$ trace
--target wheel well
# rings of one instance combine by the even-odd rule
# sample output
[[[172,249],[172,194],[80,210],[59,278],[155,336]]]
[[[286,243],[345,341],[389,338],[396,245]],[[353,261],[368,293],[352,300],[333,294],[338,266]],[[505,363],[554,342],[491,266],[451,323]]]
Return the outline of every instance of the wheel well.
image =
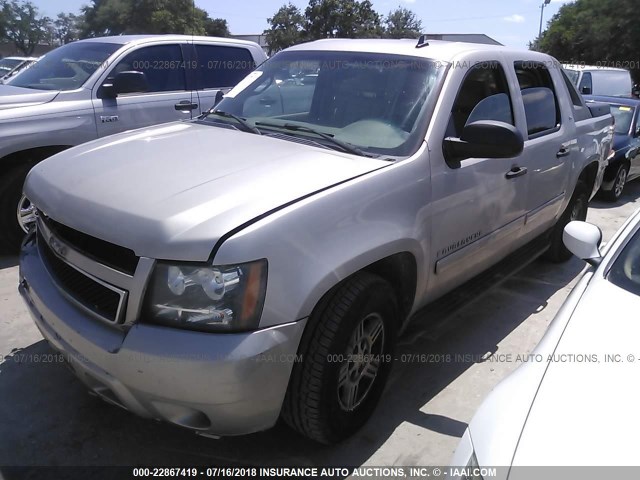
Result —
[[[599,164],[596,160],[585,167],[579,176],[578,181],[583,181],[587,186],[589,192],[592,192],[594,188],[598,172]]]
[[[32,162],[36,163],[71,147],[70,145],[57,145],[53,146],[37,147],[12,153],[0,159],[0,173],[4,174],[15,166],[25,162]]]
[[[404,322],[410,311],[414,301],[416,289],[417,277],[417,268],[414,256],[410,253],[406,252],[401,252],[380,260],[364,268],[363,270],[377,275],[388,281],[395,293],[400,310],[400,316],[401,322]]]

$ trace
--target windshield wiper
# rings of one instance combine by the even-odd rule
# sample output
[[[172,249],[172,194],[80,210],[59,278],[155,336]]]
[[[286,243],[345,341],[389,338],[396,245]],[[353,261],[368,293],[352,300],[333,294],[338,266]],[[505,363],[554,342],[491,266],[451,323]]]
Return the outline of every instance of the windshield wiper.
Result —
[[[255,122],[256,126],[261,126],[286,129],[292,131],[298,131],[305,132],[317,135],[337,146],[347,153],[363,156],[372,157],[372,155],[366,153],[354,146],[334,138],[332,135],[304,126],[292,124],[278,124],[266,122]]]
[[[203,118],[209,115],[217,115],[226,118],[230,118],[236,121],[242,128],[246,132],[253,133],[258,135],[262,134],[258,129],[251,125],[244,119],[240,117],[230,113],[220,110],[211,110],[203,114]]]

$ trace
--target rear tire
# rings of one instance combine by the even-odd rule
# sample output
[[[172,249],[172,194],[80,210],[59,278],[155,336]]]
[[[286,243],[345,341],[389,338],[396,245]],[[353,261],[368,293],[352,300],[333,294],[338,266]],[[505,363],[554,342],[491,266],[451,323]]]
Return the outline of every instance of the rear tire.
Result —
[[[618,169],[613,183],[612,189],[609,191],[603,191],[603,198],[611,202],[617,202],[622,195],[624,188],[626,184],[626,180],[628,175],[628,168],[626,164],[621,164]]]
[[[586,220],[589,198],[589,191],[586,184],[580,180],[577,184],[573,194],[569,203],[555,225],[552,229],[549,249],[545,252],[545,258],[553,262],[559,263],[569,260],[572,255],[570,251],[565,246],[562,239],[564,228],[570,221],[578,220],[582,221]]]
[[[0,253],[7,254],[14,254],[18,252],[22,240],[25,234],[18,223],[17,216],[17,211],[18,205],[22,196],[22,190],[26,176],[30,170],[35,164],[31,162],[17,164],[0,177]]]
[[[324,444],[336,443],[352,435],[368,420],[376,406],[383,391],[392,363],[398,321],[396,299],[392,287],[380,277],[361,271],[347,280],[324,301],[314,311],[305,330],[299,350],[302,360],[294,365],[281,415],[288,425],[307,437]]]

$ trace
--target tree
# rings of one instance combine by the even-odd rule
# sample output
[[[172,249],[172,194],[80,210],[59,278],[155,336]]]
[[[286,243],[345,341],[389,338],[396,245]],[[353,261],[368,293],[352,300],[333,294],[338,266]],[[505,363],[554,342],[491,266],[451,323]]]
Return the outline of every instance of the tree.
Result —
[[[206,11],[194,6],[192,0],[91,0],[93,4],[83,7],[84,23],[81,33],[82,37],[94,37],[108,35],[133,34],[161,34],[165,33],[226,36],[230,33],[225,19],[211,19]]]
[[[552,17],[545,32],[530,44],[531,48],[551,54],[561,61],[576,62],[604,66],[621,66],[633,70],[636,80],[640,80],[640,67],[637,60],[640,49],[640,29],[636,27],[637,0],[609,0],[605,2],[598,0],[578,0],[574,2],[563,5],[557,14]]]
[[[80,28],[79,28],[82,21],[82,17],[71,13],[67,14],[63,13],[59,13],[53,23],[54,36],[60,44],[66,44],[79,39]]]
[[[385,37],[398,39],[403,38],[418,38],[422,32],[422,23],[417,17],[415,13],[408,9],[399,6],[396,10],[389,12],[384,22],[385,32]]]
[[[304,41],[305,34],[304,30],[305,24],[305,18],[299,9],[294,5],[290,3],[287,5],[283,5],[268,21],[271,27],[264,31],[270,54]]]
[[[3,0],[1,3],[2,17],[4,21],[4,33],[3,37],[13,43],[16,49],[23,53],[26,56],[31,56],[39,42],[47,37],[47,27],[51,20],[46,17],[40,17],[36,6],[29,1],[19,2],[16,0]]]
[[[330,38],[334,37],[349,38],[356,38],[379,37],[383,35],[380,17],[375,11],[369,0],[310,0],[309,4],[305,11],[306,23],[306,30],[310,39]]]

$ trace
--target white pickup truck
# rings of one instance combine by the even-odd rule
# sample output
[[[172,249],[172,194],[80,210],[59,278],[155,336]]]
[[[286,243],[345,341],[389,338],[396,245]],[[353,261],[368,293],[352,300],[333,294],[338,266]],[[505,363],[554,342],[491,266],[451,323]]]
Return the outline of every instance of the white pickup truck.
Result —
[[[24,233],[19,226],[19,218],[29,214],[29,205],[19,201],[25,176],[31,167],[41,160],[72,146],[123,131],[166,122],[196,117],[213,106],[217,94],[232,87],[266,59],[264,51],[257,43],[227,38],[203,37],[180,35],[125,35],[82,40],[62,46],[48,53],[36,63],[0,85],[0,254],[17,251]]]
[[[213,110],[191,122],[177,122],[115,135],[76,147],[41,162],[27,176],[24,192],[34,206],[20,260],[20,291],[44,337],[65,356],[80,379],[103,399],[146,417],[159,419],[209,435],[238,435],[270,428],[281,415],[294,429],[320,442],[333,443],[353,433],[367,420],[381,396],[394,358],[394,341],[407,322],[431,302],[463,284],[517,250],[527,252],[526,261],[542,253],[557,261],[570,257],[560,238],[568,221],[585,218],[590,197],[598,190],[612,141],[612,118],[607,105],[586,105],[554,59],[544,54],[483,45],[416,40],[334,40],[298,45],[275,55],[231,90]]]

